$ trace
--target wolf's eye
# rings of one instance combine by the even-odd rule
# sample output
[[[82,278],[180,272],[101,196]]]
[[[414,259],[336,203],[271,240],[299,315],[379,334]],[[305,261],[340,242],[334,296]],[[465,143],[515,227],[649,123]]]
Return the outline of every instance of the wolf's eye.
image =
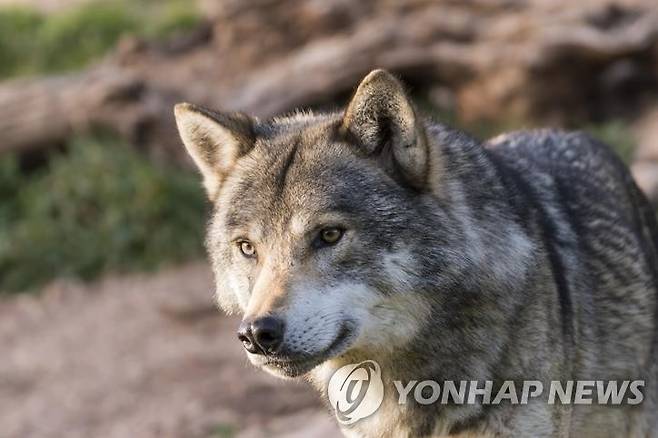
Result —
[[[336,243],[340,240],[343,235],[344,231],[342,229],[335,227],[327,228],[321,230],[319,236],[320,240],[325,244],[332,245]]]
[[[237,243],[240,249],[240,250],[244,256],[249,257],[255,257],[256,251],[254,245],[247,241],[241,241]]]

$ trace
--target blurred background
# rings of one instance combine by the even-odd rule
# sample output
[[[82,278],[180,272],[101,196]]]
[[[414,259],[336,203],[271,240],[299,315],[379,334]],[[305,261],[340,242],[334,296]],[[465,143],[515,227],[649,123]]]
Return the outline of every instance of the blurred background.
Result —
[[[409,0],[287,0],[0,0],[0,437],[339,437],[330,415],[306,386],[278,381],[249,366],[234,335],[237,321],[213,309],[211,275],[204,261],[203,229],[208,207],[199,180],[178,139],[172,113],[172,104],[182,101],[269,117],[299,108],[334,109],[344,103],[360,79],[374,68],[388,68],[404,80],[419,106],[431,116],[485,138],[507,130],[547,126],[585,130],[611,145],[632,168],[637,181],[654,202],[658,201],[658,5],[655,0]]]

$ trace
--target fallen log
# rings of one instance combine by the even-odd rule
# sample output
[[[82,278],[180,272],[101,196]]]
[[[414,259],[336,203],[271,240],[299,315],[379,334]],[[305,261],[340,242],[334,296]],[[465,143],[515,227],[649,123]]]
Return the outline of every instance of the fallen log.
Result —
[[[64,142],[73,133],[97,127],[109,128],[128,140],[159,155],[181,157],[171,111],[173,104],[184,100],[223,109],[246,111],[265,118],[297,108],[339,103],[366,72],[376,67],[386,68],[404,77],[413,92],[422,93],[438,84],[453,93],[460,116],[467,120],[489,118],[566,124],[611,116],[633,117],[658,95],[658,14],[652,0],[620,0],[611,6],[607,1],[571,2],[519,2],[512,0],[458,2],[447,0],[436,2],[419,0],[402,5],[395,2],[350,2],[331,0],[324,2],[274,2],[263,0],[248,3],[226,0],[201,37],[164,47],[126,39],[112,56],[82,72],[61,76],[10,81],[0,84],[0,152],[37,150]]]

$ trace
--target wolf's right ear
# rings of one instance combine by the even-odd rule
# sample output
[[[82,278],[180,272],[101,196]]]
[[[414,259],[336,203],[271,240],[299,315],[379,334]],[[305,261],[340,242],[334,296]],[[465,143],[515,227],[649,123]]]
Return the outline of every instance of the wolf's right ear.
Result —
[[[180,103],[175,106],[174,110],[178,130],[185,147],[202,174],[204,184],[209,198],[214,199],[223,180],[239,158],[247,153],[253,148],[255,140],[253,119],[241,113],[224,114],[215,112],[201,107],[186,103]]]
[[[402,175],[403,180],[408,184],[420,190],[430,187],[431,168],[438,160],[431,157],[424,126],[400,82],[389,73],[383,70],[374,70],[363,79],[351,100],[344,114],[340,132],[358,146],[365,155],[378,158],[391,172]]]

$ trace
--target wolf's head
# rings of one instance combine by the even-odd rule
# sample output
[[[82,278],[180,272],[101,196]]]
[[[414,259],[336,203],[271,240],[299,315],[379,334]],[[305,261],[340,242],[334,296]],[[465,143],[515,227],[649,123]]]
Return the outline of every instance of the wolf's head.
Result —
[[[208,231],[207,245],[216,277],[217,301],[227,311],[244,315],[238,334],[252,362],[277,375],[292,377],[304,374],[319,364],[350,352],[383,353],[409,342],[415,336],[436,298],[427,292],[428,280],[435,286],[451,277],[455,259],[463,258],[464,231],[445,204],[441,149],[432,146],[425,128],[399,82],[389,74],[378,69],[364,78],[344,112],[324,115],[301,114],[263,122],[241,114],[221,114],[187,104],[176,105],[176,120],[185,146],[199,168],[215,210]]]

